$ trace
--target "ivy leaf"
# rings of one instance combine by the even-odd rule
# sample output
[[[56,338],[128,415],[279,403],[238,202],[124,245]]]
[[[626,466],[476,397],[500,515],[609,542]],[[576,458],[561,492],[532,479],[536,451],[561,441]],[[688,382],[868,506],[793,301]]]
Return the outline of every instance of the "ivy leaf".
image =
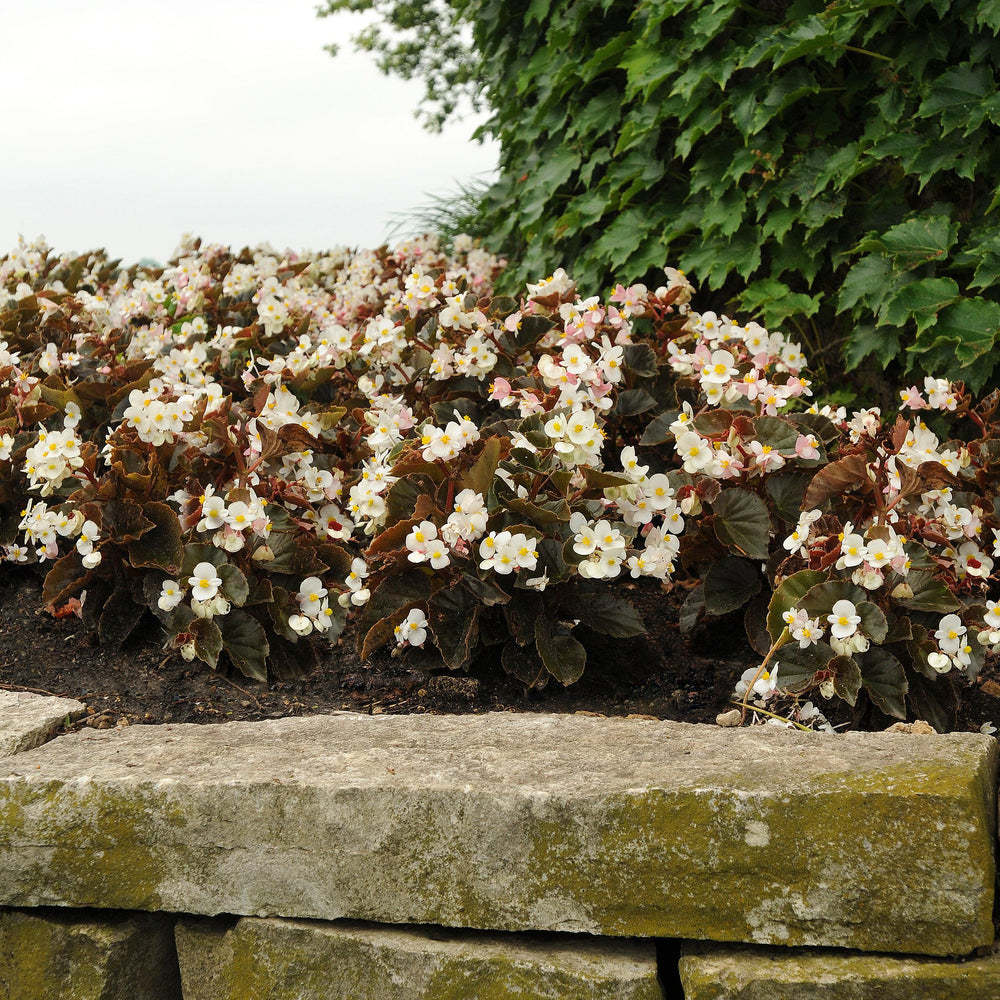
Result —
[[[714,615],[724,615],[741,607],[760,592],[762,584],[762,576],[757,566],[745,559],[733,556],[728,556],[711,564],[704,581],[704,592],[705,608],[708,613]]]
[[[926,278],[904,285],[883,302],[878,314],[879,322],[888,325],[901,326],[911,318],[916,322],[918,334],[936,324],[940,310],[962,298],[957,282],[949,278]]]
[[[959,224],[946,216],[918,216],[887,230],[880,238],[885,251],[892,259],[894,267],[905,270],[910,269],[944,258],[957,240]]]
[[[981,357],[994,349],[1000,328],[1000,304],[978,297],[964,299],[948,306],[939,313],[937,321],[929,332],[935,341],[942,338],[955,342],[955,355],[960,366],[970,365]],[[912,350],[919,351],[931,346],[918,337]]]
[[[860,655],[862,684],[874,702],[884,713],[899,719],[905,719],[905,696],[909,688],[904,669],[896,657],[882,647],[874,646]]]
[[[536,620],[535,633],[535,644],[539,655],[547,671],[564,685],[569,685],[581,678],[586,662],[586,653],[584,647],[570,635],[566,627],[541,614]]]
[[[766,506],[759,496],[742,488],[729,488],[722,491],[712,505],[716,515],[715,532],[721,542],[747,558],[763,561],[768,559],[769,519]]]

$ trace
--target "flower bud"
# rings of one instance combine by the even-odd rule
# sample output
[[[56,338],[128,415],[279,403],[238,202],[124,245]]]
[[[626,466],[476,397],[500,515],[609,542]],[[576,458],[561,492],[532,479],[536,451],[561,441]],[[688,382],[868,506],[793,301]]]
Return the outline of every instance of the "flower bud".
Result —
[[[188,642],[181,646],[180,653],[184,660],[191,661],[194,659],[196,654],[194,642]]]

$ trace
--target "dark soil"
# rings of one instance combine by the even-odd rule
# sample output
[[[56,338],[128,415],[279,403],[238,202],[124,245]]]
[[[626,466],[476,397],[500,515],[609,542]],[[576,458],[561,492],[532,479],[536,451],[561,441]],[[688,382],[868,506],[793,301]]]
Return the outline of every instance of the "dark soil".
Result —
[[[412,649],[399,658],[380,652],[369,665],[361,664],[350,625],[335,647],[320,645],[320,667],[306,678],[267,685],[192,662],[162,648],[158,622],[150,616],[121,650],[102,646],[82,620],[74,616],[56,619],[42,609],[40,580],[27,570],[5,570],[0,579],[0,689],[31,691],[78,699],[87,706],[88,716],[79,723],[101,728],[137,724],[254,720],[346,710],[369,713],[584,712],[605,715],[637,715],[691,722],[711,722],[728,706],[736,679],[759,659],[744,639],[741,615],[682,637],[677,622],[683,591],[668,592],[653,580],[624,585],[625,595],[636,605],[649,633],[627,640],[588,636],[588,665],[581,680],[566,689],[553,680],[542,691],[532,691],[502,670],[497,658],[486,658],[467,673],[451,673],[429,650]],[[977,730],[984,721],[1000,722],[1000,672],[991,669],[976,686],[964,684],[958,730]],[[876,728],[893,721],[883,718],[865,720]],[[850,716],[831,716],[833,723],[849,721]]]

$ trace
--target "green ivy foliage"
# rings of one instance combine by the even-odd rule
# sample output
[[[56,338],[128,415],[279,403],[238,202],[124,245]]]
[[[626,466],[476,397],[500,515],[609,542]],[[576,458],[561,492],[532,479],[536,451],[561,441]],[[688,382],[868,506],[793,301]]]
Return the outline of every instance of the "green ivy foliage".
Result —
[[[976,391],[996,376],[994,347],[1000,330],[1000,98],[996,84],[1000,44],[1000,0],[851,0],[747,3],[730,0],[485,0],[454,5],[471,17],[487,99],[495,111],[485,130],[502,142],[500,178],[481,203],[487,244],[518,262],[505,278],[513,287],[561,261],[585,288],[617,278],[659,280],[655,272],[666,261],[676,261],[720,302],[758,315],[768,327],[797,325],[811,347],[837,348],[848,371],[863,362],[962,379]]]

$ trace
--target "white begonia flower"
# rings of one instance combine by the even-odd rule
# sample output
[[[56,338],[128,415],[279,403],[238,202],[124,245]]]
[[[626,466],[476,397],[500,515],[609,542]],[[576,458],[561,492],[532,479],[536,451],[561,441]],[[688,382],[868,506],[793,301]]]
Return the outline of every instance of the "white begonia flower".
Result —
[[[865,559],[866,555],[865,540],[860,534],[847,533],[841,541],[841,556],[837,563],[837,568],[848,568],[860,565]]]
[[[934,634],[941,651],[950,655],[955,655],[964,644],[967,630],[958,615],[948,614],[941,619],[938,630]]]
[[[319,611],[322,599],[326,597],[328,592],[318,577],[312,576],[304,579],[296,596],[298,602],[303,612],[313,617]]]
[[[929,654],[927,658],[929,664],[933,669],[939,673],[946,673],[950,671],[953,665],[950,657],[944,653],[935,651]]]
[[[207,496],[203,502],[201,519],[197,522],[197,530],[201,531],[216,530],[222,528],[226,522],[226,505],[224,497],[217,496]]]
[[[288,626],[299,635],[304,636],[309,635],[313,629],[313,625],[312,621],[308,616],[299,614],[291,614],[288,619]]]
[[[792,638],[798,641],[800,649],[804,649],[811,645],[817,644],[822,639],[824,631],[818,619],[807,617],[804,622],[797,623],[796,627],[792,628]]]
[[[854,635],[861,620],[860,616],[856,614],[856,606],[849,600],[840,600],[833,605],[832,612],[827,619],[831,626],[830,630],[833,637],[839,639],[846,639]]]
[[[984,616],[984,622],[990,630],[1000,630],[1000,602],[988,600],[986,601],[987,612]]]
[[[751,667],[744,671],[740,679],[735,686],[735,697],[742,699],[750,691],[751,695],[765,700],[776,690],[778,670],[777,664],[772,670],[764,670],[757,676],[759,668]],[[750,686],[753,681],[752,689]]]
[[[209,562],[201,562],[195,566],[193,573],[188,582],[192,589],[192,596],[195,600],[203,602],[208,601],[215,597],[222,584],[222,580],[217,574],[217,568]]]
[[[419,609],[413,609],[408,614],[406,618],[393,629],[399,646],[407,645],[422,646],[426,638],[426,631],[427,621],[424,612]]]
[[[164,611],[170,611],[174,608],[183,600],[184,594],[182,589],[177,581],[168,579],[163,581],[162,586],[161,593],[157,603],[159,608]]]

